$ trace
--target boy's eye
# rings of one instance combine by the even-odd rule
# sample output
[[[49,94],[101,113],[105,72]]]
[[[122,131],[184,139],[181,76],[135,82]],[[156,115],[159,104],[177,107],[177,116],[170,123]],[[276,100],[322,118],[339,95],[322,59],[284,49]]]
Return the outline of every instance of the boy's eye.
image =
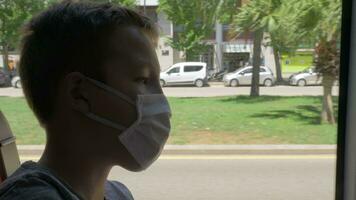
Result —
[[[141,84],[147,84],[148,80],[148,78],[146,77],[138,77],[138,79],[137,77],[135,81]]]

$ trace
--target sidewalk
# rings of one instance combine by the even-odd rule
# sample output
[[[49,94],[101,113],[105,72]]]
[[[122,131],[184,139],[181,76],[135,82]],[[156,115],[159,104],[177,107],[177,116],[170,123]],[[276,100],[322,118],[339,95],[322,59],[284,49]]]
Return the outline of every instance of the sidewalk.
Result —
[[[336,145],[166,145],[163,151],[162,155],[311,155],[332,154],[336,154]],[[44,145],[17,145],[20,156],[38,156],[43,153]]]

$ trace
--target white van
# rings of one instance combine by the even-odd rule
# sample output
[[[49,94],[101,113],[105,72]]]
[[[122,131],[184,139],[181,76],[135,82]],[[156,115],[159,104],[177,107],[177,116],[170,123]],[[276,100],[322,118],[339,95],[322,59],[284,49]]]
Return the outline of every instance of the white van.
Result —
[[[160,73],[160,83],[162,87],[169,85],[188,85],[192,84],[198,87],[202,87],[206,84],[207,80],[207,64],[202,62],[184,62],[180,63],[177,63],[173,65],[166,70]]]

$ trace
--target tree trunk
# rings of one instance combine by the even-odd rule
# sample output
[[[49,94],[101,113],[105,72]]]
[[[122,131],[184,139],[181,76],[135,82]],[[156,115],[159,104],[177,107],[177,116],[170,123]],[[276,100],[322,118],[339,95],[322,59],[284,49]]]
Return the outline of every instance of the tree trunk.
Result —
[[[253,54],[253,65],[252,80],[251,87],[250,96],[253,97],[259,96],[259,81],[260,77],[259,74],[261,62],[261,46],[263,35],[263,31],[261,30],[257,30],[254,35]]]
[[[275,48],[273,48],[274,57],[275,61],[276,71],[277,83],[282,83],[284,81],[282,76],[282,72],[280,60],[280,56],[279,51]]]
[[[7,77],[9,77],[6,80],[8,85],[9,83],[10,85],[10,77],[9,60],[9,49],[7,44],[6,43],[2,45],[2,51],[1,51],[3,59],[4,72],[6,76]]]
[[[332,91],[332,87],[335,80],[332,76],[325,76],[325,74],[322,81],[323,89],[323,99],[321,117],[321,122],[324,123],[326,122],[330,124],[335,124],[336,122],[334,115],[333,106]]]
[[[316,69],[322,75],[323,95],[323,99],[321,117],[321,123],[326,122],[330,124],[335,124],[336,122],[333,109],[332,89],[334,82],[339,73],[340,62],[339,60],[340,56],[337,49],[337,38],[328,41],[326,38],[320,40],[316,46],[315,51],[315,65]]]

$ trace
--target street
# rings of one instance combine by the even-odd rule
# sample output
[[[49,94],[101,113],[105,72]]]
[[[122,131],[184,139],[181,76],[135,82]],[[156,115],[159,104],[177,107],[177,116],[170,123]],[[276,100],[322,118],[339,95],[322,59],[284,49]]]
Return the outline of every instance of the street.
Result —
[[[116,180],[125,184],[130,190],[136,200],[239,200],[334,200],[335,174],[336,158],[334,154],[312,155],[250,155],[246,155],[162,155],[148,170],[141,172],[129,172],[119,167],[114,167],[109,175],[109,180]],[[21,156],[21,162],[31,159],[35,161],[39,159],[39,155],[34,156]]]
[[[182,156],[161,158],[150,168],[146,171],[140,173],[128,172],[116,166],[111,172],[109,179],[118,180],[123,183],[129,188],[137,200],[230,200],[330,200],[334,199],[335,159],[333,156],[310,156],[299,156],[239,156],[223,157],[215,156],[196,157]]]
[[[163,90],[166,95],[172,97],[202,97],[223,96],[246,95],[250,95],[250,87],[225,87],[220,84],[213,84],[209,87],[205,87],[199,88],[191,86],[191,87],[188,86],[164,87]],[[303,96],[301,95],[310,96],[321,96],[323,93],[321,86],[309,86],[305,87],[287,86],[276,86],[272,87],[260,87],[260,94],[263,95],[288,96]],[[21,89],[10,88],[0,88],[0,96],[5,96],[16,97],[23,96]],[[333,95],[338,95],[338,86],[333,87]]]

